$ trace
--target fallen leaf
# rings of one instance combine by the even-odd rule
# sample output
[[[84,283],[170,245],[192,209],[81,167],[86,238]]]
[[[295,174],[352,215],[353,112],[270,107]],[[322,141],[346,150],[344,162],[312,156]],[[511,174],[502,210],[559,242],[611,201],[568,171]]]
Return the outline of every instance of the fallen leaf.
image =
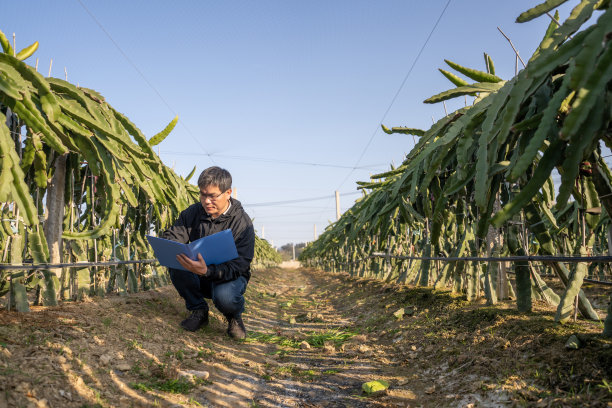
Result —
[[[386,390],[389,386],[389,382],[382,380],[376,380],[368,382],[362,384],[362,389],[365,393],[370,394],[377,392]]]

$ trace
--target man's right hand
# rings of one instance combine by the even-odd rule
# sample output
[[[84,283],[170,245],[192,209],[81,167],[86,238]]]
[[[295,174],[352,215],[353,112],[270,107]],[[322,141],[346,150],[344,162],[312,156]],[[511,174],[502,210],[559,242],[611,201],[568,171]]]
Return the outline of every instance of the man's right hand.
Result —
[[[206,276],[208,269],[206,264],[201,254],[198,252],[198,260],[195,261],[191,259],[184,254],[180,254],[176,256],[177,261],[187,270],[191,272],[200,276]]]

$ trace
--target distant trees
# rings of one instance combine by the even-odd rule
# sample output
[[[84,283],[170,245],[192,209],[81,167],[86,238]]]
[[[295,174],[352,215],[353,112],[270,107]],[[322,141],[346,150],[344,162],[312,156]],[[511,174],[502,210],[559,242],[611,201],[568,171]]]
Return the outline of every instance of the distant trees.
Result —
[[[287,243],[279,248],[279,252],[284,262],[293,259],[293,243]],[[295,258],[297,259],[305,247],[307,243],[296,243],[295,246]]]

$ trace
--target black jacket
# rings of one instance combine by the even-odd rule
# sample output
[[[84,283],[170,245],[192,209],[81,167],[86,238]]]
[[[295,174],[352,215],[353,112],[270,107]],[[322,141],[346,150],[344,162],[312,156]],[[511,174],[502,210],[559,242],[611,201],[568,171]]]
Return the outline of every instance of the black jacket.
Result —
[[[231,229],[238,253],[238,258],[227,262],[215,265],[208,265],[208,271],[205,277],[217,282],[230,281],[242,276],[249,280],[251,275],[250,264],[254,256],[255,235],[252,221],[238,201],[230,197],[231,206],[228,212],[214,219],[206,213],[200,202],[195,204],[182,211],[175,223],[160,235],[163,238],[183,243],[188,243],[226,229]]]

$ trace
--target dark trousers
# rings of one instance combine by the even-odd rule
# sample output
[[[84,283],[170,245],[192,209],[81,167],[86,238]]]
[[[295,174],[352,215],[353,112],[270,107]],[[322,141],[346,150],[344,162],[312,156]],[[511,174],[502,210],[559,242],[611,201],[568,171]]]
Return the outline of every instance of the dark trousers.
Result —
[[[226,316],[239,316],[244,310],[244,294],[247,284],[247,280],[241,276],[234,280],[230,281],[217,283],[195,274],[191,272],[177,269],[169,268],[170,277],[172,282],[179,294],[185,301],[186,308],[191,311],[203,309],[208,311],[209,307],[204,298],[212,299],[213,303],[220,312]]]

